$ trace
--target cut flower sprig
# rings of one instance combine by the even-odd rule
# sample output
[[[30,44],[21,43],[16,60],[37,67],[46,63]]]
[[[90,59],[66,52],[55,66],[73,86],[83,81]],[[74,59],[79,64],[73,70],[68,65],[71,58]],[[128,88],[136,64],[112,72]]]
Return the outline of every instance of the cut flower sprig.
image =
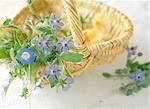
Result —
[[[123,86],[119,88],[123,93],[127,95],[131,95],[140,91],[141,89],[146,88],[149,86],[150,86],[150,62],[140,63],[139,62],[138,60],[137,62],[137,58],[142,56],[144,54],[141,52],[137,52],[137,46],[128,47],[127,45],[126,49],[127,53],[127,59],[126,66],[123,68],[115,70],[116,75],[113,75],[109,73],[103,73],[103,76],[107,78],[113,78],[118,79],[116,78],[124,79],[128,80],[128,82],[125,86],[125,84],[122,80]]]
[[[75,52],[75,47],[72,41],[72,38],[71,33],[69,30],[65,30],[66,32],[63,31],[63,25],[65,25],[62,20],[60,16],[57,16],[53,14],[50,15],[52,16],[45,16],[41,17],[35,21],[30,20],[26,20],[24,25],[26,25],[32,32],[31,34],[23,30],[18,26],[14,24],[13,23],[10,19],[6,19],[2,25],[0,27],[3,31],[0,37],[0,61],[6,63],[9,68],[10,79],[8,81],[2,88],[5,94],[6,94],[7,91],[10,85],[15,78],[19,78],[22,80],[23,84],[22,92],[21,96],[26,98],[30,95],[30,91],[28,85],[29,84],[33,84],[34,88],[33,87],[34,90],[38,88],[38,87],[42,87],[42,82],[43,78],[47,78],[48,81],[52,89],[53,87],[57,88],[58,92],[62,92],[65,91],[70,88],[70,84],[71,85],[73,81],[73,77],[68,69],[63,65],[63,61],[71,62],[74,63],[78,63],[82,60],[83,56],[83,54]]]

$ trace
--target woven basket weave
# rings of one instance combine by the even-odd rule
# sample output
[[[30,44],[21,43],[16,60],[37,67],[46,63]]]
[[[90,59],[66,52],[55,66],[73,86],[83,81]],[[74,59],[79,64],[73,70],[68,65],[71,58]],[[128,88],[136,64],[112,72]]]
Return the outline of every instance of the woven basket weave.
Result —
[[[125,45],[127,44],[128,40],[132,35],[133,31],[133,27],[131,22],[128,18],[128,17],[123,14],[119,11],[102,3],[85,0],[75,0],[77,1],[71,0],[34,0],[32,7],[35,12],[40,14],[41,15],[49,15],[52,13],[61,14],[65,12],[67,16],[71,31],[73,35],[73,40],[76,46],[77,51],[82,53],[84,54],[84,58],[81,62],[76,64],[65,62],[64,61],[64,65],[73,73],[71,74],[77,74],[77,72],[80,72],[88,67],[92,66],[93,65],[98,65],[112,62],[116,55],[120,54],[124,49]],[[85,42],[85,36],[81,27],[79,17],[77,16],[81,13],[85,13],[82,15],[88,15],[86,18],[90,26],[92,24],[90,23],[96,14],[96,13],[100,13],[103,17],[105,20],[105,18],[109,20],[110,24],[110,29],[105,32],[104,37],[105,40],[102,42],[94,43],[88,46]],[[29,7],[25,7],[20,13],[14,17],[14,23],[18,25],[22,26],[22,28],[27,30],[27,29],[23,24],[26,19],[36,19],[30,10]]]

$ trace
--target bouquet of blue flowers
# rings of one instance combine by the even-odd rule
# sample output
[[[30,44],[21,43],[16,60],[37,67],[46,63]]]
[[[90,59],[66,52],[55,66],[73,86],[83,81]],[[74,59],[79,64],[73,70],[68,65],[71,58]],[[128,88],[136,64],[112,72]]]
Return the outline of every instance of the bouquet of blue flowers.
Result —
[[[64,91],[68,89],[73,81],[73,77],[68,69],[64,66],[63,61],[77,63],[81,61],[83,57],[83,54],[75,52],[74,47],[72,40],[71,32],[68,30],[63,30],[64,23],[62,21],[60,16],[56,16],[52,13],[51,16],[46,16],[40,17],[37,21],[33,22],[32,20],[28,20],[24,23],[32,30],[32,34],[22,30],[19,26],[13,24],[13,23],[10,19],[6,19],[0,27],[1,32],[0,37],[0,63],[5,63],[7,64],[10,71],[10,77],[8,81],[8,84],[4,85],[3,89],[6,93],[10,85],[15,78],[19,78],[22,79],[24,85],[23,88],[22,92],[22,96],[26,98],[28,96],[29,92],[27,84],[25,84],[28,80],[30,83],[34,84],[34,89],[41,86],[44,82],[45,78],[52,88],[56,86],[59,91]]]

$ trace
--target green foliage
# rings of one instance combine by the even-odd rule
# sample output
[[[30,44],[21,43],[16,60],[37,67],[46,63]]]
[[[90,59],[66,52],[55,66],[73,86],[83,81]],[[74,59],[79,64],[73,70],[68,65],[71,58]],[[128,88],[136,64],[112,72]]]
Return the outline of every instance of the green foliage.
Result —
[[[32,4],[33,0],[27,0],[27,2],[30,6]]]
[[[9,57],[8,52],[6,49],[7,48],[4,48],[0,47],[0,59],[4,59]]]
[[[16,61],[14,50],[14,48],[11,48],[10,51],[10,56],[12,60],[12,61]]]
[[[150,62],[145,62],[147,63],[140,64],[138,65],[138,69],[145,71],[150,72]]]
[[[57,57],[58,51],[57,52],[55,48],[52,48],[52,52],[47,56],[46,57],[47,62],[48,61],[52,61],[53,60]]]
[[[12,24],[12,20],[8,18],[3,22],[3,24],[4,26]]]
[[[86,22],[85,18],[81,15],[80,17],[80,21],[82,26],[83,29],[84,27],[86,23]]]
[[[129,71],[128,68],[124,68],[122,69],[118,69],[114,72],[119,75],[124,75],[128,74]]]
[[[108,73],[103,73],[102,75],[106,78],[110,78],[112,76]]]
[[[142,52],[141,52],[140,52],[137,54],[139,57],[144,55],[143,54]]]
[[[83,54],[82,54],[71,52],[67,53],[63,53],[61,56],[61,60],[62,59],[66,61],[73,62],[77,63],[75,62],[80,62],[83,58]]]
[[[72,78],[71,72],[68,72],[70,71],[66,68],[63,68],[63,69],[62,73],[68,77]]]
[[[27,87],[26,87],[22,89],[21,97],[24,97],[26,99],[29,95],[29,91]]]
[[[124,94],[128,96],[138,92],[144,88],[146,88],[150,86],[150,76],[146,76],[146,77],[144,81],[141,85],[137,86],[136,83],[130,83],[124,86],[120,87],[120,91],[124,93]]]
[[[141,88],[139,87],[134,83],[130,83],[130,84],[125,85],[127,86],[123,86],[120,88],[120,92],[121,91],[126,95],[128,96],[131,95],[136,92],[140,91]]]
[[[141,71],[145,72],[144,79],[144,80],[141,84],[137,85],[136,82],[137,81],[131,81],[130,79],[129,83],[120,87],[120,91],[124,93],[124,94],[128,96],[138,92],[144,88],[146,88],[150,86],[150,62],[142,63],[141,63],[137,61],[136,62],[136,58],[141,56],[144,54],[140,52],[138,52],[132,59],[128,59],[125,67],[120,69],[118,69],[115,71],[115,75],[111,75],[110,73],[103,73],[103,76],[106,78],[115,78],[113,77],[118,78],[125,78],[129,80],[129,77],[128,76],[134,73],[135,70]]]
[[[9,32],[1,33],[0,40],[0,46],[1,48],[10,49],[14,44],[14,43],[11,31],[7,31]]]
[[[59,82],[57,77],[55,78],[57,78],[52,84],[49,80],[50,84],[50,87],[53,88],[59,83],[57,82]]]
[[[71,32],[66,29],[61,29],[61,31],[64,35],[65,36],[71,36]]]

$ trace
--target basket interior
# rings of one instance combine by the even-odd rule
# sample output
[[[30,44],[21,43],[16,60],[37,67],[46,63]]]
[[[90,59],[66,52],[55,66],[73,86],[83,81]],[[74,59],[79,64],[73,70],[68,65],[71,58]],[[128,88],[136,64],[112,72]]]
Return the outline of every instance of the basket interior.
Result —
[[[127,17],[117,10],[113,8],[103,4],[99,2],[80,2],[78,6],[80,7],[76,9],[79,9],[80,15],[89,16],[85,19],[88,21],[86,28],[84,29],[85,35],[88,39],[89,36],[91,41],[89,44],[90,46],[94,44],[105,42],[116,39],[121,37],[124,32],[127,31],[128,23],[123,20]]]

